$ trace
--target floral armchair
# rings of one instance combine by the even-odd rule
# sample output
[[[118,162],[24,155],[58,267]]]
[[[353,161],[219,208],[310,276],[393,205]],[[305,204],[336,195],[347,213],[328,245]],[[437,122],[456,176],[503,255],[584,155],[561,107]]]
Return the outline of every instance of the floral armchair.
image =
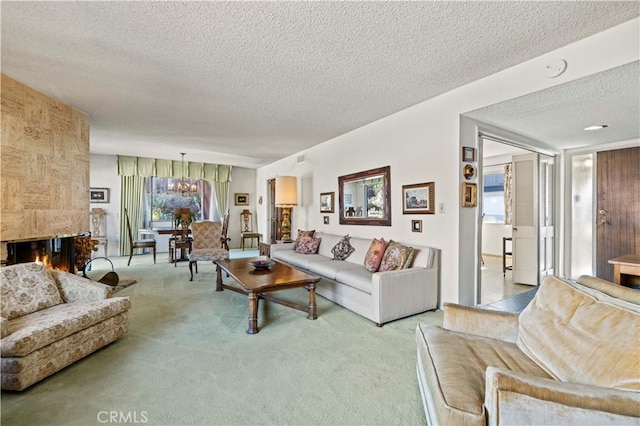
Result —
[[[197,265],[197,261],[215,262],[220,260],[229,258],[229,251],[225,247],[225,239],[222,234],[223,226],[223,222],[203,221],[191,223],[192,236],[193,238],[193,247],[189,257],[189,268],[191,276],[190,281],[193,281],[193,265],[198,274]]]

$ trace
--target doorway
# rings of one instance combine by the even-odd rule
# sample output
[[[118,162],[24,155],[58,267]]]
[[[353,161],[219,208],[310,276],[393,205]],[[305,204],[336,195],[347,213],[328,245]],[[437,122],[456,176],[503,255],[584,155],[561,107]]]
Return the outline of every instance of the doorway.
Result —
[[[480,134],[479,142],[481,161],[479,174],[479,194],[482,222],[479,230],[481,271],[478,276],[477,303],[488,304],[532,290],[532,286],[536,286],[541,275],[553,273],[554,257],[553,219],[554,213],[553,193],[554,183],[553,157],[542,155],[509,141]]]
[[[608,263],[609,259],[628,254],[640,253],[640,178],[640,171],[637,166],[640,162],[640,147],[625,148],[575,153],[568,158],[567,166],[571,173],[570,180],[570,194],[568,224],[568,240],[570,244],[566,261],[568,277],[575,279],[584,274],[596,276],[609,281],[613,281],[613,266]]]

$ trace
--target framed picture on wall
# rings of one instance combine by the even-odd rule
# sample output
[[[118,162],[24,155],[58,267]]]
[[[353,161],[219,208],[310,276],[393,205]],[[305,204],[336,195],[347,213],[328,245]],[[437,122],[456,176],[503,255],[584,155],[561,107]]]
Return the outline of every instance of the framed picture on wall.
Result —
[[[328,192],[326,193],[320,193],[320,213],[334,213],[334,206],[335,192]]]
[[[462,189],[461,193],[462,199],[462,207],[477,207],[477,186],[475,183],[471,183],[463,182],[462,185]]]
[[[412,220],[412,232],[422,232],[422,220]]]
[[[249,194],[247,193],[235,193],[235,205],[238,206],[242,206],[249,205]]]
[[[90,203],[109,203],[109,188],[90,188]]]
[[[462,147],[462,161],[464,162],[471,163],[475,162],[475,148],[471,147]]]
[[[428,182],[430,183],[425,183],[406,185],[402,185],[403,207],[403,214],[434,214],[435,186],[435,182]]]

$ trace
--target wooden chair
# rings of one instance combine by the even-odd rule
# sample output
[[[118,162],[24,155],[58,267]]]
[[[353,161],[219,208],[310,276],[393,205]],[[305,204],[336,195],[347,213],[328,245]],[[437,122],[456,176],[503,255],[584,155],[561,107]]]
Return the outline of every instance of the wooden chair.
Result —
[[[251,247],[253,247],[253,239],[257,240],[256,246],[261,240],[262,234],[252,231],[252,213],[248,209],[244,209],[240,214],[241,218],[241,247],[243,251],[245,247],[245,240],[250,239],[251,243]]]
[[[129,240],[130,244],[130,253],[128,261],[128,265],[129,267],[132,258],[134,249],[141,248],[152,248],[153,252],[154,264],[156,263],[156,239],[138,239],[134,240],[133,237],[132,230],[129,217],[128,212],[126,208],[124,208],[127,230]]]
[[[177,208],[173,214],[173,234],[169,240],[169,250],[170,262],[174,263],[174,267],[177,266],[177,262],[181,260],[187,260],[185,253],[190,253],[192,249],[192,239],[189,233],[189,227],[191,224],[194,216],[189,208]],[[178,251],[180,251],[180,258],[178,258]]]
[[[193,240],[193,246],[192,250],[189,254],[189,268],[191,275],[190,281],[193,281],[193,267],[195,264],[196,273],[198,273],[197,264],[198,261],[204,261],[216,263],[217,260],[229,259],[229,251],[221,247],[223,222],[203,221],[198,221],[191,224]]]
[[[232,239],[228,238],[229,212],[230,211],[227,211],[227,212],[224,216],[223,220],[222,235],[221,237],[222,241],[222,248],[226,249],[228,252],[229,248],[228,243]]]

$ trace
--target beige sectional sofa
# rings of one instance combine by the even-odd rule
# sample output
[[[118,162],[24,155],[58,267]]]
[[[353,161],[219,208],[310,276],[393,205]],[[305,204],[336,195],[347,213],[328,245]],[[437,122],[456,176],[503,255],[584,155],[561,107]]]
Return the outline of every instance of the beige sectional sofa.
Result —
[[[418,324],[416,331],[417,353],[417,374],[428,422],[435,425],[454,424],[476,425],[519,424],[605,425],[640,424],[640,292],[592,277],[582,276],[575,282],[553,277],[545,277],[533,301],[519,315],[446,303],[443,327]]]
[[[294,252],[294,244],[279,244],[271,246],[271,257],[311,273],[323,277],[317,285],[316,293],[341,305],[381,326],[387,322],[437,308],[439,275],[439,251],[435,248],[411,245],[416,250],[411,268],[373,273],[364,268],[364,260],[372,239],[351,237],[350,242],[355,250],[344,260],[333,260],[332,249],[344,236],[317,232],[315,236],[322,239],[317,254],[303,254]]]
[[[111,287],[65,272],[51,271],[36,263],[25,263],[0,268],[0,316],[1,336],[0,343],[1,365],[1,388],[7,390],[20,391],[67,366],[113,341],[128,330],[128,311],[131,305],[127,297],[110,297]]]

